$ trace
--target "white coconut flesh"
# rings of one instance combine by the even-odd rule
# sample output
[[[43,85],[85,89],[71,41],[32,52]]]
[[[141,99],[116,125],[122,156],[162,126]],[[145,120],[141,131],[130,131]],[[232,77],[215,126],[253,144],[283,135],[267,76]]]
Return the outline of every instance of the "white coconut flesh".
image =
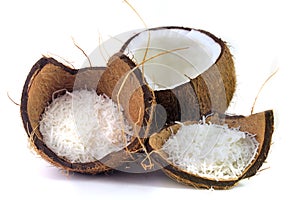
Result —
[[[255,135],[240,131],[236,129],[231,129],[226,125],[205,124],[184,125],[178,130],[176,134],[172,134],[170,138],[165,143],[161,149],[168,154],[168,160],[176,166],[184,170],[189,173],[205,178],[213,179],[217,181],[222,180],[231,180],[236,179],[242,175],[244,171],[254,159],[257,154],[259,143],[255,140]]]
[[[155,58],[151,59],[145,63],[143,67],[141,66],[138,68],[143,71],[145,78],[151,89],[156,91],[176,88],[178,86],[188,82],[201,74],[214,64],[220,55],[221,51],[221,46],[215,41],[207,35],[197,30],[188,30],[176,28],[170,29],[161,29],[146,31],[142,32],[130,41],[124,52],[130,57],[134,59],[135,62],[139,64],[143,62],[144,56],[147,48],[146,60],[154,56]],[[148,47],[148,37],[150,42]]]
[[[45,110],[39,124],[39,129],[43,137],[44,143],[57,155],[67,160],[72,163],[85,163],[99,160],[110,153],[118,151],[124,148],[130,141],[132,133],[132,129],[125,119],[122,112],[120,113],[117,105],[109,97],[102,95],[97,95],[96,91],[81,90],[71,92],[67,92],[63,95],[54,99],[50,105]]]

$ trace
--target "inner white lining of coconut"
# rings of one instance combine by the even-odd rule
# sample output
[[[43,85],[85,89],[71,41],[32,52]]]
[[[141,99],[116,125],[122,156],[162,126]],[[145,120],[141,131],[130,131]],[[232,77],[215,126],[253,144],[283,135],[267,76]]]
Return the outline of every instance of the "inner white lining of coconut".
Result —
[[[236,129],[231,129],[226,125],[204,124],[184,125],[179,129],[177,133],[172,135],[163,146],[162,150],[168,154],[168,160],[180,168],[190,173],[215,180],[229,180],[238,178],[244,171],[247,166],[252,162],[256,155],[259,144],[255,139],[255,135],[240,131]]]
[[[152,89],[157,91],[160,90],[171,89],[188,82],[201,74],[214,64],[220,55],[221,51],[221,46],[206,34],[196,30],[187,30],[174,28],[172,29],[166,29],[150,30],[150,42],[146,59],[167,51],[172,51],[176,49],[180,49],[173,52],[162,55],[159,56],[146,62],[144,66],[144,75],[147,82]],[[142,63],[147,46],[149,35],[149,31],[144,31],[130,41],[125,51],[128,56],[134,59],[137,64]]]
[[[52,103],[46,108],[44,113],[43,113],[39,128],[42,135],[44,143],[57,155],[66,159],[72,163],[85,163],[99,160],[108,154],[122,149],[127,145],[131,138],[132,133],[132,129],[123,116],[123,113],[120,114],[118,107],[111,99],[103,95],[97,95],[96,91],[81,90],[71,92],[67,92],[63,95],[54,99]],[[123,135],[125,131],[126,136]]]

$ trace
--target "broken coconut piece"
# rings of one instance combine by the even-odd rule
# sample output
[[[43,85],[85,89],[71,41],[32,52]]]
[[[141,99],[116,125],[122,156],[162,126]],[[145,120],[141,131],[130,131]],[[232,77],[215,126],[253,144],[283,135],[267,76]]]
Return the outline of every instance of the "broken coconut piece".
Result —
[[[249,165],[256,155],[258,144],[253,134],[246,133],[235,129],[228,128],[228,125],[223,125],[207,124],[204,122],[200,124],[182,125],[178,130],[176,134],[171,136],[162,147],[163,151],[168,154],[168,161],[175,164],[178,167],[190,173],[206,178],[213,179],[217,181],[223,180],[234,179],[241,175],[245,168]]]
[[[149,147],[153,150],[152,157],[157,164],[161,166],[166,174],[179,182],[199,188],[227,189],[237,184],[242,179],[255,175],[267,157],[271,142],[271,138],[273,131],[273,112],[271,110],[251,115],[247,117],[241,116],[233,116],[215,115],[207,118],[204,123],[194,122],[189,122],[173,125],[151,136],[149,140]]]
[[[232,98],[235,88],[236,81],[234,65],[229,49],[223,41],[212,34],[202,30],[180,27],[160,27],[156,28],[148,29],[137,34],[128,40],[117,54],[112,57],[109,62],[114,62],[115,59],[124,58],[124,54],[131,59],[142,73],[144,84],[147,84],[154,93],[157,104],[162,106],[156,110],[155,118],[168,124],[173,123],[176,121],[200,120],[201,116],[206,114],[213,110],[222,113],[226,110]],[[114,67],[119,68],[116,64]]]
[[[124,108],[124,117],[132,128],[133,134],[127,146],[121,150],[116,152],[110,153],[106,155],[96,156],[94,160],[85,160],[77,159],[73,160],[66,156],[59,155],[45,143],[46,137],[41,133],[41,129],[45,128],[45,121],[41,121],[45,115],[45,109],[58,98],[67,95],[66,98],[73,92],[84,91],[95,91],[99,95],[105,95],[110,98],[111,92],[106,89],[110,87],[111,82],[103,80],[103,74],[106,68],[97,67],[93,67],[82,69],[73,69],[64,65],[52,58],[43,57],[33,66],[25,82],[22,95],[21,106],[21,115],[24,127],[30,139],[31,145],[41,157],[58,167],[65,170],[70,171],[90,174],[94,174],[107,171],[111,169],[117,169],[130,155],[126,152],[139,147],[139,141],[137,138],[140,129],[134,125],[143,123],[145,106],[143,93],[141,88],[135,85],[140,85],[139,80],[131,76],[131,82],[135,87],[134,93],[131,93],[130,99],[124,91],[120,91],[120,95],[129,100],[130,108],[122,106],[122,102],[116,103],[119,111]],[[77,144],[71,144],[69,148],[71,153],[78,148]],[[86,121],[85,125],[89,128],[94,124]],[[125,85],[124,90],[130,90],[131,85]],[[79,127],[80,130],[85,131],[84,127]],[[68,135],[67,140],[73,140]],[[75,120],[82,120],[78,116]],[[73,106],[77,106],[75,100]],[[58,116],[52,116],[57,120]],[[76,125],[83,124],[76,122]],[[52,126],[50,133],[55,126]],[[87,113],[84,110],[82,114]],[[110,124],[113,126],[118,124]],[[86,144],[90,145],[86,140]],[[97,134],[104,134],[100,132]],[[137,110],[140,112],[135,112]]]

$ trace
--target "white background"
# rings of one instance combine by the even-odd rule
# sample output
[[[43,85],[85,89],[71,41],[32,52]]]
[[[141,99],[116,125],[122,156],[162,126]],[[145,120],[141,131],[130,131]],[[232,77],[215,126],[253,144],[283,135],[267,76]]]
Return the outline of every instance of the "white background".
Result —
[[[274,70],[279,69],[277,74],[267,83],[258,99],[255,112],[272,109],[276,112],[276,122],[273,143],[267,162],[262,168],[268,168],[251,179],[242,181],[238,186],[228,191],[218,191],[198,190],[176,183],[159,172],[152,174],[116,174],[112,176],[100,176],[66,175],[32,153],[28,148],[27,137],[22,125],[18,107],[8,99],[7,92],[16,102],[20,103],[22,88],[27,75],[33,64],[44,54],[53,54],[58,55],[72,62],[74,66],[80,67],[85,59],[81,52],[73,46],[72,37],[88,54],[98,46],[99,33],[104,40],[121,33],[144,26],[133,12],[122,0],[92,1],[63,1],[59,0],[45,1],[30,1],[12,0],[0,3],[0,112],[1,134],[0,146],[1,160],[0,168],[2,185],[0,195],[10,199],[19,196],[32,199],[54,199],[58,198],[79,199],[121,198],[130,199],[175,198],[245,199],[285,197],[297,192],[299,176],[299,132],[298,128],[299,120],[299,65],[299,14],[297,1],[285,0],[220,1],[214,0],[199,1],[185,0],[176,1],[166,0],[130,0],[131,3],[141,15],[149,27],[172,25],[192,27],[207,30],[227,41],[234,56],[238,80],[238,87],[232,104],[228,111],[229,113],[248,115],[255,97],[261,85]]]

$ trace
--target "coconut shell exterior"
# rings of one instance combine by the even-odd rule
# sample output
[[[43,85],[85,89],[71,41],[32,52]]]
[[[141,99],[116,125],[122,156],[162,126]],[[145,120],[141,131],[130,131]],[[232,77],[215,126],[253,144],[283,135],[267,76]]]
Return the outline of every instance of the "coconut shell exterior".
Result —
[[[147,137],[149,131],[148,128],[149,120],[151,120],[152,111],[154,104],[154,97],[147,85],[143,84],[142,79],[142,73],[138,70],[132,70],[135,68],[135,64],[126,56],[122,54],[117,54],[112,56],[107,64],[108,66],[102,76],[100,83],[102,91],[110,97],[116,102],[120,102],[127,114],[127,119],[131,121],[135,125],[136,131],[142,139]],[[109,84],[105,83],[109,82]]]
[[[104,72],[106,68],[100,67],[94,67],[82,69],[79,70],[68,67],[52,58],[43,57],[33,66],[24,85],[21,102],[21,115],[24,127],[30,140],[32,146],[36,151],[43,158],[55,166],[68,171],[90,174],[94,174],[106,172],[112,169],[117,169],[122,163],[122,162],[130,157],[127,151],[130,151],[138,146],[138,141],[135,136],[127,148],[118,152],[111,153],[99,161],[87,163],[71,163],[66,159],[59,157],[44,144],[42,135],[39,131],[39,121],[44,110],[51,102],[57,91],[61,91],[57,95],[66,91],[72,92],[73,90],[86,89],[94,89],[99,94],[105,94],[111,98],[111,92],[106,88],[110,88],[111,82],[102,79],[105,79]],[[134,120],[130,123],[139,124],[144,118],[144,108],[145,108],[142,88],[136,88],[134,95],[130,100],[134,100],[135,105],[125,110],[126,116]],[[122,98],[127,96],[121,91]],[[137,78],[131,82],[138,82]],[[133,112],[137,110],[140,112]]]
[[[172,26],[168,27],[161,27],[149,29],[144,31],[154,31],[162,29],[180,29],[189,31],[193,30],[198,31],[208,36],[221,46],[221,52],[215,63],[208,69],[197,77],[190,80],[190,82],[182,85],[170,90],[154,91],[157,105],[161,105],[164,109],[157,110],[155,118],[159,118],[167,122],[165,124],[171,124],[177,121],[199,120],[204,115],[213,111],[221,113],[225,112],[234,94],[236,85],[236,77],[233,59],[228,47],[225,42],[208,32],[203,30],[181,27]],[[139,35],[138,33],[127,41],[119,52],[123,53],[131,40]]]
[[[273,132],[274,121],[273,116],[273,112],[271,110],[251,115],[247,117],[241,116],[229,116],[221,114],[216,114],[206,119],[206,122],[209,122],[219,124],[227,124],[229,128],[239,128],[241,131],[251,133],[256,135],[256,139],[259,143],[258,151],[256,157],[252,162],[245,170],[243,174],[239,177],[235,179],[227,180],[220,180],[218,181],[198,176],[181,169],[171,163],[167,159],[167,154],[160,149],[165,142],[171,136],[172,132],[175,134],[181,126],[180,124],[173,125],[151,136],[149,140],[149,148],[153,151],[152,156],[153,160],[162,168],[166,175],[179,182],[185,184],[192,186],[196,188],[204,188],[208,189],[212,188],[217,189],[228,189],[234,186],[241,180],[252,176],[256,174],[259,169],[266,159],[271,145],[271,140]],[[186,124],[193,124],[199,122],[186,122]]]
[[[107,65],[108,66],[102,76],[100,83],[103,92],[112,98],[116,102],[118,102],[118,92],[122,91],[119,96],[119,100],[125,111],[130,110],[126,113],[132,114],[126,118],[135,122],[134,125],[136,136],[139,138],[135,140],[128,146],[128,152],[130,155],[124,164],[116,169],[121,171],[137,173],[143,173],[149,170],[145,168],[142,164],[145,160],[147,155],[145,143],[151,133],[158,131],[162,127],[161,120],[158,115],[153,114],[158,110],[156,106],[154,93],[147,85],[143,83],[143,79],[141,71],[137,69],[135,63],[122,53],[118,53],[111,57]],[[104,83],[109,81],[109,85]],[[142,100],[144,104],[141,104]],[[133,115],[136,118],[132,118]],[[149,169],[152,171],[155,169]]]

